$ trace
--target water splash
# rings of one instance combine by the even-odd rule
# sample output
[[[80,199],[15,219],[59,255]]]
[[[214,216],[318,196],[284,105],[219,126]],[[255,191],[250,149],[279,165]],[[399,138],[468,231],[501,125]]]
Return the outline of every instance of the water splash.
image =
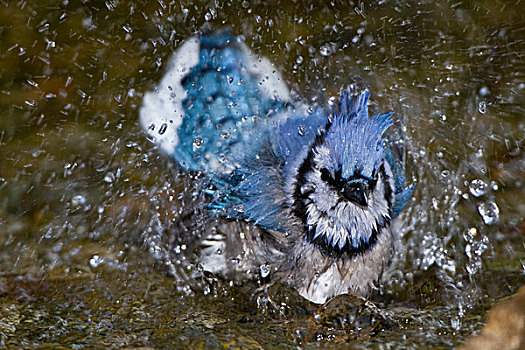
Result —
[[[481,114],[485,114],[487,110],[486,102],[485,101],[481,101],[478,106],[478,110]]]
[[[262,278],[266,278],[270,273],[270,266],[267,264],[262,264],[264,265],[260,265],[260,275]]]
[[[469,260],[466,269],[470,275],[473,275],[480,271],[482,267],[482,262],[481,255],[486,251],[489,246],[489,241],[488,237],[480,232],[474,227],[472,227],[464,233],[463,237],[466,242],[465,253]]]
[[[470,193],[474,196],[476,197],[480,197],[484,195],[485,194],[488,187],[488,185],[483,181],[479,179],[475,179],[471,181],[469,188]]]
[[[495,202],[490,201],[480,204],[478,207],[478,211],[482,218],[484,223],[487,225],[491,225],[499,221],[499,215],[500,211],[499,208]]]
[[[93,255],[91,259],[89,260],[89,264],[92,268],[96,268],[100,266],[100,265],[104,263],[104,258],[98,255]]]
[[[326,57],[330,56],[333,52],[332,46],[328,44],[325,44],[320,47],[320,54],[325,57]]]

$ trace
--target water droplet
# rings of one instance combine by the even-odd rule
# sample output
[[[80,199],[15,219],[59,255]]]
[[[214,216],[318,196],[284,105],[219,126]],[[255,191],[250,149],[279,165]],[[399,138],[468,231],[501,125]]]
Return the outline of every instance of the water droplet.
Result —
[[[449,176],[450,175],[450,171],[445,169],[445,171],[444,169],[441,173],[441,176],[445,178]]]
[[[115,179],[115,177],[113,173],[108,173],[104,178],[104,182],[108,183],[112,183]]]
[[[458,318],[453,318],[451,321],[451,326],[454,330],[458,331],[461,327],[461,320]]]
[[[76,195],[72,197],[71,201],[71,205],[75,207],[78,206],[82,205],[86,203],[86,199],[84,196],[80,195]]]
[[[483,196],[486,192],[487,188],[487,184],[481,180],[479,179],[475,179],[471,181],[469,188],[470,193],[475,197],[479,197]]]
[[[48,40],[49,39],[45,39],[45,40],[47,44],[46,50],[48,50],[50,48],[55,48],[56,46],[56,42]]]
[[[478,106],[478,110],[481,114],[485,114],[486,112],[486,103],[485,101],[481,101]]]
[[[238,205],[233,206],[233,210],[239,213],[244,213],[244,206],[240,204]]]
[[[473,275],[477,273],[481,268],[482,266],[481,259],[478,257],[477,257],[470,260],[466,267],[467,272],[471,275]]]
[[[102,264],[103,262],[104,264],[104,258],[97,255],[93,255],[93,256],[89,261],[89,263],[92,268],[96,268]]]
[[[492,202],[485,202],[487,203],[483,203],[478,206],[478,211],[486,225],[490,225],[495,223],[498,221],[499,217],[499,208],[496,203]]]
[[[148,140],[149,141],[153,143],[156,143],[157,142],[157,138],[149,134],[147,134],[146,137]]]
[[[330,46],[327,44],[320,46],[320,53],[321,55],[326,57],[331,55],[332,54],[332,50]]]
[[[299,66],[303,61],[303,57],[302,56],[298,56],[296,60],[296,62]]]
[[[490,94],[490,89],[489,91],[488,87],[484,86],[480,88],[478,92],[480,96],[486,96]]]
[[[475,228],[470,228],[463,236],[467,243],[465,247],[465,253],[469,259],[469,261],[466,267],[468,273],[472,275],[476,273],[481,270],[482,266],[482,262],[481,258],[482,254],[486,251],[489,245],[489,240],[487,236],[480,234],[478,234],[478,230]]]
[[[161,136],[162,135],[166,132],[168,126],[167,123],[163,123],[160,128],[158,132]]]
[[[270,273],[270,268],[268,264],[264,264],[260,266],[260,274],[262,278],[263,278],[267,277]]]
[[[306,134],[306,125],[305,125],[302,124],[298,126],[298,131],[299,135],[301,135],[302,136]]]
[[[193,143],[196,148],[200,148],[201,147],[203,143],[203,139],[200,137],[198,137],[193,140]]]

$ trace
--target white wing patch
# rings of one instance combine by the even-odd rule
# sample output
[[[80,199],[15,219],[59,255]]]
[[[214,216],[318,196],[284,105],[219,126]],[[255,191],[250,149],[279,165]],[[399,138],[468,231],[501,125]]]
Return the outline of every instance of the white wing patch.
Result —
[[[179,141],[177,133],[178,129],[182,123],[184,112],[182,105],[182,101],[187,97],[187,93],[180,83],[189,70],[197,65],[199,61],[199,54],[200,46],[198,38],[190,38],[184,42],[170,59],[168,63],[168,69],[158,85],[153,92],[149,92],[145,94],[142,105],[139,112],[141,126],[147,133],[150,139],[159,146],[162,151],[171,155]]]
[[[290,101],[290,93],[280,73],[268,59],[252,53],[244,43],[240,43],[246,60],[244,62],[248,71],[255,76],[259,77],[258,83],[260,87],[260,91],[269,98],[276,98],[283,102]]]

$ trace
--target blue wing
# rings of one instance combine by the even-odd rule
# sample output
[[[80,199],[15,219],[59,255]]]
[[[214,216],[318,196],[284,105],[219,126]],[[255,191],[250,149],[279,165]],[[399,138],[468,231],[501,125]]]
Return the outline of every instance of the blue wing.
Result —
[[[239,39],[235,37],[227,30],[203,32],[198,39],[190,39],[178,49],[169,65],[168,70],[156,91],[146,95],[140,113],[141,123],[155,141],[160,144],[162,149],[173,156],[184,168],[194,171],[211,172],[235,168],[228,161],[235,148],[249,140],[262,121],[271,117],[285,107],[289,100],[289,93],[279,74],[268,60],[253,55]]]
[[[234,218],[248,219],[261,227],[285,232],[288,228],[290,221],[283,209],[286,205],[286,199],[283,187],[287,179],[295,175],[292,171],[296,170],[307,154],[316,137],[326,125],[328,119],[323,109],[319,107],[307,111],[305,107],[298,110],[287,110],[282,119],[266,124],[265,128],[261,128],[260,133],[249,146],[243,148],[242,154],[233,154],[237,162],[237,169],[227,177],[220,178],[216,176],[212,179],[217,189],[214,200],[210,207],[222,215]]]
[[[187,97],[182,103],[185,113],[185,117],[179,131],[180,142],[175,149],[174,156],[178,160],[186,163],[191,170],[210,170],[210,160],[218,155],[221,161],[227,160],[236,145],[245,141],[252,137],[251,131],[257,128],[261,118],[267,118],[283,108],[284,104],[281,100],[269,95],[261,89],[260,77],[248,68],[251,64],[244,49],[237,38],[231,35],[228,30],[210,32],[200,36],[200,51],[199,62],[182,81],[182,85],[187,92]],[[195,139],[200,144],[197,148]]]
[[[406,180],[404,174],[404,150],[402,146],[395,141],[385,140],[385,157],[391,168],[394,176],[395,186],[395,191],[394,193],[395,199],[392,210],[392,218],[397,217],[407,203],[415,187],[415,184],[409,187],[406,187]]]

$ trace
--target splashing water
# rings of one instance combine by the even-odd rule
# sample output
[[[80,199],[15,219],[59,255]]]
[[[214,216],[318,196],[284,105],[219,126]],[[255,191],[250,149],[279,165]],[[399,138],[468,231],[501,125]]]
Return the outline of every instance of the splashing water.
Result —
[[[522,18],[525,1],[513,4],[436,1],[407,6],[386,1],[360,4],[323,3],[316,7],[284,2],[277,6],[236,0],[229,7],[219,2],[189,6],[176,2],[105,2],[95,7],[79,2],[53,3],[46,1],[6,2],[0,6],[0,111],[0,289],[2,295],[0,347],[111,347],[174,347],[223,346],[233,341],[237,347],[316,348],[322,343],[346,343],[365,348],[377,346],[378,341],[390,348],[455,347],[481,326],[484,311],[525,283],[524,192],[523,173],[525,158],[523,110],[525,85],[521,52],[525,52]],[[251,225],[215,219],[205,208],[209,189],[199,174],[186,174],[151,145],[138,126],[137,115],[145,92],[154,90],[174,49],[206,23],[214,27],[230,26],[234,34],[244,36],[248,47],[272,61],[285,79],[311,105],[333,105],[341,87],[353,84],[372,91],[371,113],[385,110],[394,111],[394,140],[405,150],[408,182],[417,184],[413,196],[397,224],[396,256],[371,302],[341,297],[320,308],[309,304],[284,285],[267,285],[265,263],[254,273],[222,277],[204,269],[198,257],[208,248],[214,258],[242,268],[244,256],[233,256],[221,239],[236,243]],[[175,131],[168,119],[164,124],[152,126],[159,137]],[[206,140],[194,138],[193,147],[200,148]]]
[[[471,181],[469,188],[470,193],[476,197],[480,197],[484,195],[485,194],[487,189],[487,184],[480,179],[476,179]]]
[[[488,225],[491,225],[497,222],[499,217],[499,208],[496,203],[492,202],[487,202],[480,204],[478,207],[478,211],[482,218],[484,223]]]

